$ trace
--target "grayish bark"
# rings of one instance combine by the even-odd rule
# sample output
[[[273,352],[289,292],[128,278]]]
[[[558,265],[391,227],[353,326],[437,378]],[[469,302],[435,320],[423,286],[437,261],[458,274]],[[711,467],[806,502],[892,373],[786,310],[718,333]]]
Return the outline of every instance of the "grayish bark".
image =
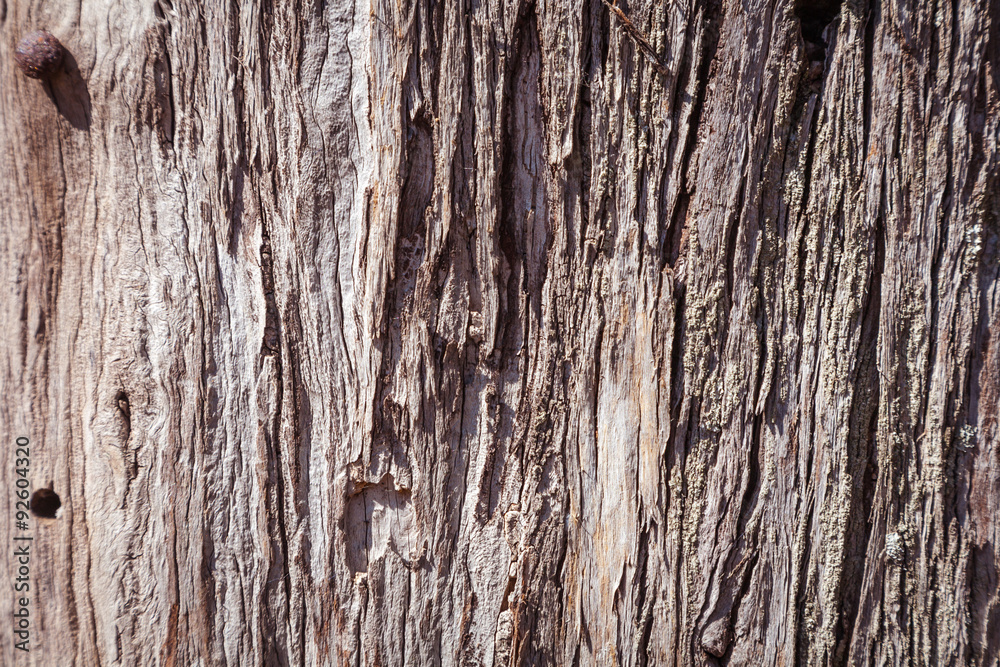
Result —
[[[15,652],[11,623],[0,622],[0,663],[37,665],[996,665],[1000,651],[1000,154],[1000,1],[996,0],[732,0],[618,1],[615,12],[599,0],[379,0],[74,3],[0,0],[0,392],[0,485],[9,516],[0,521],[0,545],[14,544],[15,437],[31,438],[31,486],[54,489],[64,504],[57,519],[32,519],[32,652]],[[29,29],[49,28],[70,50],[66,71],[42,84],[16,72],[12,45]],[[12,618],[16,562],[0,558],[0,619]]]

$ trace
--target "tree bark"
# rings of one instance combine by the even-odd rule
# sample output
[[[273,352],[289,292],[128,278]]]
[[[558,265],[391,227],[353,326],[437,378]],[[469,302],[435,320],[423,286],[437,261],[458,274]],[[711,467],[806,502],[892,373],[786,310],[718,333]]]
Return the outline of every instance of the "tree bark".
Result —
[[[0,1],[0,267],[0,392],[0,481],[8,504],[0,538],[9,555],[30,534],[30,652],[18,650],[14,623],[0,622],[2,665],[997,665],[1000,638],[1000,0],[619,0],[414,0],[89,3]],[[64,71],[45,83],[22,77],[11,56],[21,34],[46,27],[69,49]],[[59,494],[58,516],[15,523],[17,478]],[[0,619],[16,613],[18,560],[0,558]],[[17,437],[30,440],[30,469],[17,462]]]

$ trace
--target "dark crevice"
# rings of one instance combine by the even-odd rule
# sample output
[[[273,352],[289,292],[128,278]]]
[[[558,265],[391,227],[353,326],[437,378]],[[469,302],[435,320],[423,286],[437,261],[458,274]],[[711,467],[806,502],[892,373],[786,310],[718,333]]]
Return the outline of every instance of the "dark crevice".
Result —
[[[931,381],[938,374],[935,372],[936,352],[941,334],[939,285],[942,261],[951,261],[945,256],[946,250],[949,246],[949,233],[950,227],[949,212],[954,210],[953,201],[954,177],[952,128],[950,124],[946,128],[947,136],[943,144],[945,159],[944,189],[940,196],[939,219],[931,221],[941,231],[932,250],[931,273],[929,282],[931,313],[930,317],[929,338],[925,360],[926,376],[926,385],[922,392],[922,405],[913,428],[913,436],[916,441],[924,436],[926,428],[927,403],[931,394]],[[923,135],[923,155],[927,155],[935,149],[928,147],[929,135]],[[946,502],[944,519],[945,526],[951,521],[950,510],[952,503]],[[932,44],[937,51],[936,31],[931,30]],[[953,488],[947,488],[946,494],[953,494]],[[935,63],[931,68],[937,68]]]
[[[800,201],[790,203],[794,208],[790,216],[795,215],[801,219],[801,228],[798,235],[796,247],[795,282],[797,303],[796,308],[798,314],[794,325],[800,332],[805,324],[806,312],[805,304],[806,300],[806,269],[809,250],[808,244],[810,225],[808,213],[808,200],[814,144],[813,122],[816,114],[816,101],[814,97],[810,102],[804,105],[802,118],[797,123],[795,153],[800,156],[802,149],[802,141],[806,141],[805,158],[801,168],[801,174],[803,181],[803,188]],[[794,228],[795,223],[790,223],[789,227]],[[801,349],[796,351],[801,355]]]
[[[733,572],[733,576],[740,576],[740,586],[735,595],[729,614],[729,636],[733,637],[733,625],[737,617],[742,600],[748,595],[753,577],[753,573],[759,561],[760,551],[755,544],[745,556],[746,560],[739,572]],[[727,665],[731,663],[732,656],[736,643],[730,639],[727,644],[725,652],[716,662],[720,665]],[[745,553],[744,549],[734,553]]]
[[[403,151],[401,169],[404,174],[396,215],[398,219],[393,271],[386,283],[386,295],[383,321],[379,327],[383,350],[381,369],[376,381],[373,446],[385,445],[395,456],[400,449],[398,434],[400,420],[386,410],[386,406],[397,406],[391,401],[395,371],[402,356],[403,322],[414,307],[418,277],[429,268],[423,266],[426,258],[427,215],[432,202],[436,172],[434,156],[433,115],[426,106],[416,108],[417,100],[412,92],[420,86],[420,65],[417,54],[410,57],[408,74],[404,81],[404,101],[400,119]],[[437,256],[439,268],[447,259],[447,252]],[[435,339],[436,344],[443,342]]]
[[[261,352],[263,356],[272,356],[279,357],[279,317],[274,294],[274,281],[273,264],[270,235],[262,217],[261,221],[262,231],[262,240],[260,252],[261,277],[265,300],[265,319],[263,337],[261,344]]]
[[[686,323],[685,312],[686,288],[684,284],[674,283],[674,319],[672,335],[670,370],[670,389],[673,400],[670,410],[671,425],[675,427],[680,416],[680,410],[684,393],[683,358],[684,338]],[[671,466],[681,463],[677,461],[668,462]],[[670,435],[677,436],[676,432]]]
[[[173,87],[174,82],[172,62],[170,56],[170,40],[172,33],[172,26],[166,12],[172,12],[173,8],[169,0],[157,0],[154,6],[155,15],[164,23],[163,29],[164,35],[161,46],[162,60],[161,64],[163,81],[156,80],[157,92],[164,101],[163,118],[161,122],[162,137],[165,142],[172,146],[175,138],[175,121],[176,117],[175,99]]]
[[[795,632],[792,639],[794,643],[792,659],[792,664],[797,665],[808,664],[809,653],[808,648],[811,644],[811,638],[808,633],[805,616],[808,609],[807,604],[813,594],[808,568],[811,559],[812,545],[810,526],[815,504],[814,498],[808,497],[805,503],[806,507],[799,515],[806,524],[801,529],[804,542],[800,559],[795,565],[796,570],[792,584],[792,589],[794,593],[794,619],[791,630]],[[811,479],[813,457],[811,451],[808,457],[808,463],[806,479]]]
[[[965,184],[959,195],[962,200],[967,201],[972,200],[975,187],[979,180],[979,175],[986,162],[985,145],[984,137],[987,115],[987,70],[985,63],[980,72],[971,114],[968,120],[969,143],[971,150],[966,172]],[[1000,68],[1000,57],[992,67]],[[997,12],[1000,13],[1000,0],[998,0]],[[987,187],[986,192],[995,192]],[[1000,24],[996,31],[1000,34]],[[1000,44],[1000,36],[995,41]],[[999,88],[994,94],[1000,93]]]
[[[260,261],[262,288],[265,303],[264,326],[259,360],[258,373],[262,372],[269,358],[273,360],[273,403],[267,406],[270,411],[264,432],[265,445],[269,453],[266,503],[268,522],[268,534],[272,536],[272,556],[266,582],[261,593],[266,608],[273,609],[269,599],[271,588],[283,589],[277,596],[285,601],[282,609],[274,610],[266,616],[265,627],[272,627],[264,648],[269,664],[288,666],[289,655],[278,645],[277,630],[291,621],[291,576],[289,564],[289,537],[285,503],[286,499],[285,468],[291,474],[297,466],[295,458],[282,449],[281,436],[282,415],[285,409],[285,360],[282,354],[282,320],[277,306],[274,261],[271,237],[271,221],[265,213],[260,192],[253,192],[261,232]],[[242,91],[245,84],[242,66],[235,68],[236,135],[239,148],[236,170],[239,182],[232,203],[243,211],[243,183],[248,168],[253,170],[255,183],[274,183],[264,177],[269,165],[263,164],[269,152],[265,147],[257,151],[252,165],[246,165],[249,133]],[[273,24],[266,10],[262,8],[258,37],[260,52],[268,53]],[[262,108],[272,108],[266,93],[270,86],[268,70],[267,66],[261,68],[261,81],[253,83],[265,92]],[[238,26],[234,24],[231,44],[233,49],[239,49],[244,40]],[[240,234],[238,221],[230,236],[230,252],[235,252]],[[295,295],[290,295],[289,304],[296,303]],[[297,446],[297,441],[287,443],[290,449]],[[232,7],[233,14],[239,15],[238,8]]]
[[[872,530],[870,511],[873,506],[877,468],[877,420],[881,385],[878,367],[878,342],[881,308],[881,286],[884,269],[885,251],[885,235],[884,222],[880,216],[875,222],[872,239],[874,258],[862,312],[857,371],[853,379],[848,444],[848,471],[852,478],[858,481],[852,492],[848,522],[845,532],[844,565],[840,586],[840,607],[832,658],[835,664],[844,664],[849,654],[855,625],[859,614],[868,547]]]
[[[612,607],[611,612],[616,621],[616,626],[615,651],[617,655],[629,655],[626,651],[626,641],[631,639],[635,627],[629,627],[623,628],[625,613],[624,605],[628,590],[627,581],[627,567],[623,565],[617,586],[614,591],[612,598]]]
[[[931,100],[935,97],[935,80],[940,64],[941,41],[935,26],[930,25],[921,29],[920,39],[922,43],[926,45],[923,56],[927,65],[921,68],[922,72],[921,83],[924,95]],[[939,4],[938,0],[926,0],[928,16],[941,17]],[[923,140],[925,150],[928,136],[924,135]],[[953,14],[953,23],[955,18]],[[945,88],[948,85],[946,81]]]
[[[649,566],[649,527],[644,527],[640,533],[637,554],[636,571],[638,578],[635,587],[637,594],[636,607],[639,611],[638,626],[639,637],[636,647],[635,663],[641,667],[648,667],[649,663],[648,647],[651,639],[651,635],[654,605],[656,598],[656,586],[651,590],[648,574]]]
[[[970,633],[973,639],[968,650],[982,659],[978,664],[986,665],[996,665],[1000,656],[1000,614],[995,603],[1000,575],[998,568],[1000,557],[994,544],[987,541],[979,545],[971,546],[969,559],[968,576],[966,580],[967,590],[972,592],[970,603],[974,632]],[[971,661],[965,664],[977,664]]]
[[[506,450],[500,446],[500,437],[495,427],[491,432],[487,446],[487,456],[482,476],[483,478],[480,500],[477,510],[483,524],[489,522],[493,517],[499,505],[503,482],[504,465]],[[499,425],[501,421],[500,413],[502,406],[498,404],[497,396],[494,392],[487,395],[485,408],[489,414],[488,418],[491,424]]]
[[[665,230],[661,255],[661,270],[666,266],[675,267],[681,254],[687,232],[687,220],[691,197],[687,190],[682,188],[678,195],[677,203],[673,210],[670,222]],[[689,159],[691,154],[686,154],[684,159]]]
[[[561,622],[565,622],[565,610],[562,605],[561,601],[566,599],[564,584],[566,559],[569,552],[569,542],[567,525],[555,523],[554,528],[559,534],[551,539],[558,540],[558,546],[559,550],[556,567],[549,570],[548,579],[551,583],[552,595],[560,602],[557,607],[557,612]],[[562,479],[554,482],[565,489],[568,482],[565,468],[562,468]],[[564,493],[560,502],[568,504],[568,493]],[[566,461],[564,447],[560,452],[561,460]],[[553,647],[550,654],[555,655],[558,649]],[[565,419],[561,429],[565,433],[566,427]]]
[[[477,183],[476,170],[477,153],[475,145],[476,115],[476,88],[474,68],[472,64],[476,59],[474,54],[472,18],[468,6],[463,6],[464,18],[463,33],[465,52],[465,93],[461,98],[462,102],[458,118],[458,146],[452,166],[451,181],[455,187],[454,201],[458,219],[463,223],[460,229],[453,229],[450,250],[452,255],[460,252],[466,256],[473,256],[472,232],[475,228]]]
[[[869,444],[866,466],[863,472],[864,476],[861,500],[865,523],[866,539],[870,539],[873,523],[877,482],[879,475],[879,466],[877,440],[878,418],[879,413],[877,403],[881,388],[880,380],[876,376],[876,387],[877,393],[875,397],[876,404],[875,409],[871,411],[871,417],[867,428]],[[855,619],[850,619],[849,628],[853,628]]]
[[[291,410],[292,440],[293,446],[286,452],[292,495],[289,508],[295,517],[294,521],[309,523],[309,506],[310,470],[309,466],[312,438],[311,426],[312,422],[311,405],[301,374],[302,365],[296,357],[296,352],[299,348],[302,326],[297,309],[290,307],[286,310],[288,326],[287,366],[292,370],[287,380],[289,405]],[[285,534],[284,555],[282,562],[282,583],[285,588],[286,616],[289,628],[293,628],[291,571],[290,562],[293,558]],[[307,531],[297,549],[295,560],[306,573],[311,571],[311,555]],[[300,613],[298,632],[299,666],[304,667],[306,657],[305,613]],[[284,508],[285,497],[282,493],[280,505]],[[286,379],[282,377],[281,384],[285,384]],[[289,637],[289,645],[295,637]]]
[[[167,143],[172,146],[174,145],[175,135],[175,121],[176,117],[175,102],[175,98],[173,90],[173,69],[169,51],[169,46],[165,46],[163,53],[163,57],[165,72],[165,84],[166,106],[162,125],[164,137]],[[169,26],[168,28],[168,38],[169,36]]]
[[[700,123],[709,84],[717,68],[716,57],[721,28],[722,4],[720,0],[709,0],[704,8],[701,21],[687,37],[692,43],[697,39],[696,30],[702,30],[701,49],[694,58],[698,66],[685,68],[685,73],[697,72],[698,85],[691,113],[691,119],[682,159],[683,190],[688,197],[695,192],[695,181],[691,175],[692,162],[696,157]],[[671,365],[671,377],[672,394],[676,397],[671,408],[673,427],[667,452],[668,464],[672,466],[683,466],[686,456],[689,434],[697,427],[702,401],[693,396],[684,411],[684,387],[683,350],[686,333],[685,302],[685,284],[681,281],[675,281],[674,286],[676,295],[674,337]],[[672,233],[679,235],[678,259],[684,251],[685,225],[683,219]],[[688,89],[684,82],[678,85],[678,91]],[[675,585],[680,586],[680,571],[676,576]],[[685,487],[681,489],[681,498],[687,492]],[[674,557],[681,558],[680,547]]]
[[[763,414],[758,414],[752,419],[750,449],[746,460],[747,470],[747,480],[745,489],[741,500],[737,534],[744,544],[740,550],[745,553],[757,551],[756,544],[756,528],[749,534],[750,521],[757,506],[761,489],[760,480],[761,434],[763,427]],[[740,598],[738,596],[734,608],[738,606]]]
[[[129,399],[124,390],[120,390],[115,397],[115,404],[122,422],[123,430],[122,436],[123,444],[127,444],[130,438],[131,432],[131,413]]]
[[[985,14],[990,20],[988,31],[989,38],[986,47],[986,59],[990,65],[988,69],[992,85],[993,95],[1000,93],[1000,0],[990,0],[989,7]],[[985,70],[982,77],[986,77]]]
[[[807,51],[813,60],[824,61],[827,44],[824,38],[824,32],[827,27],[837,16],[841,10],[842,0],[796,0],[795,7],[795,14],[799,18],[802,36],[807,45]]]
[[[129,445],[131,438],[131,410],[128,396],[124,390],[119,390],[115,396],[114,400],[120,424],[121,450],[125,468],[126,482],[120,509],[125,509],[128,504],[132,483],[138,476],[139,469],[137,452],[131,449]]]
[[[245,70],[237,64],[234,52],[238,52],[243,41],[240,31],[241,23],[236,20],[230,20],[225,38],[227,55],[230,60],[227,68],[232,79],[231,89],[232,118],[227,114],[223,114],[220,130],[217,135],[216,152],[220,172],[228,174],[229,178],[221,178],[222,191],[221,196],[225,218],[229,225],[229,236],[228,251],[232,256],[236,256],[242,235],[243,219],[245,211],[244,190],[248,168],[247,164],[249,127],[247,123],[245,100]],[[237,17],[241,14],[237,1],[229,0],[229,15]],[[234,156],[232,163],[228,163],[230,154]]]
[[[601,376],[601,361],[605,323],[604,303],[599,300],[597,311],[597,329],[594,347],[594,378],[592,407],[594,452],[593,453],[593,471],[589,471],[592,476],[598,467],[599,455],[597,444],[599,441],[599,423],[598,416],[599,412]]]
[[[595,61],[594,46],[595,36],[590,2],[584,2],[582,24],[583,28],[581,62],[583,78],[579,87],[579,99],[576,109],[573,140],[575,161],[570,177],[579,183],[578,195],[580,203],[580,209],[576,243],[570,250],[570,255],[583,250],[583,237],[590,224],[591,173],[593,168],[593,157],[591,153],[590,138],[592,136],[593,96],[590,82],[594,80],[597,65]],[[587,261],[586,256],[581,254],[583,261]]]
[[[968,414],[965,418],[981,437],[996,432],[997,412],[995,408],[998,334],[996,330],[997,285],[1000,280],[1000,170],[987,176],[983,189],[984,194],[979,214],[982,227],[982,247],[976,279],[978,290],[978,312],[968,377]],[[972,631],[968,650],[979,657],[981,665],[996,665],[1000,656],[1000,611],[995,602],[1000,591],[1000,559],[995,544],[986,541],[972,547],[966,580],[966,590],[970,591],[968,606]],[[984,441],[980,447],[972,439],[966,446],[967,466],[972,467],[973,459],[982,457],[988,445]],[[970,482],[965,482],[963,504],[969,516],[977,510],[969,506]],[[1000,0],[995,0],[996,16],[1000,22]],[[1000,34],[992,42],[1000,45]]]
[[[202,524],[201,547],[200,580],[198,590],[199,602],[205,610],[204,617],[207,621],[208,626],[206,630],[211,637],[215,635],[219,598],[217,594],[219,589],[214,573],[216,569],[216,552],[212,526],[209,520],[205,520]],[[213,507],[217,501],[214,491],[207,491],[204,500],[204,507]],[[210,652],[209,646],[203,646],[206,653],[213,656],[217,655]]]
[[[740,184],[737,196],[737,202],[729,222],[729,228],[726,232],[726,238],[723,258],[725,281],[725,291],[721,304],[716,306],[720,312],[718,349],[711,353],[712,358],[711,367],[715,368],[723,364],[722,355],[726,347],[732,323],[732,313],[734,305],[735,277],[735,262],[746,196],[746,186],[748,179],[745,174],[740,176]]]
[[[312,414],[308,391],[301,374],[302,364],[296,360],[295,355],[301,336],[302,327],[297,310],[292,317],[295,328],[295,342],[289,346],[289,361],[293,370],[291,382],[294,433],[293,440],[298,449],[297,456],[293,455],[289,458],[298,462],[297,479],[293,480],[296,492],[294,509],[299,510],[297,520],[309,525],[310,462],[312,439]],[[306,573],[312,572],[311,561],[310,534],[307,530],[303,535],[296,561]],[[300,667],[305,667],[306,655],[306,614],[301,612],[298,629],[299,633]],[[292,599],[291,582],[290,577],[286,581],[286,601]],[[286,555],[284,573],[290,575],[289,557]],[[290,605],[285,608],[290,615]],[[293,620],[289,617],[290,625]]]
[[[873,59],[874,55],[874,46],[875,24],[880,14],[879,0],[872,0],[872,2],[864,28],[864,61],[863,84],[863,143],[866,157],[871,149],[870,143],[872,115],[872,84],[875,74]]]
[[[728,664],[733,650],[733,626],[743,599],[749,592],[753,572],[759,558],[757,535],[758,525],[751,525],[751,519],[758,504],[761,487],[760,480],[761,455],[760,436],[763,429],[763,415],[755,415],[751,427],[751,442],[746,461],[746,484],[741,498],[735,543],[720,573],[719,595],[714,611],[701,628],[702,632],[710,625],[721,621],[726,625],[723,634],[716,634],[711,645],[702,644],[702,651],[719,658],[719,664]]]
[[[266,589],[273,586],[286,589],[282,596],[285,602],[285,618],[290,620],[290,573],[288,561],[289,548],[285,504],[286,492],[283,470],[286,457],[281,450],[280,440],[284,395],[284,381],[282,357],[279,348],[279,328],[273,294],[268,297],[268,311],[275,310],[275,319],[272,332],[272,339],[268,340],[268,325],[265,323],[265,345],[271,344],[262,350],[262,360],[272,356],[275,366],[275,379],[273,412],[265,434],[265,442],[270,451],[267,487],[274,490],[269,493],[268,534],[275,536],[278,543],[274,551]],[[273,637],[267,644],[268,660],[276,660],[272,664],[287,665],[287,656],[279,649]],[[277,624],[277,619],[270,618],[271,622]]]
[[[840,1],[823,0],[816,2],[812,0],[797,0],[795,13],[799,20],[800,34],[802,38],[802,52],[804,61],[792,114],[793,118],[798,119],[803,110],[807,108],[813,95],[816,100],[815,107],[820,108],[819,100],[823,93],[825,76],[829,62],[827,51],[830,46],[827,39],[830,34],[831,25],[840,13]]]
[[[499,147],[499,196],[497,206],[496,242],[501,254],[498,289],[507,296],[500,299],[498,317],[501,329],[497,334],[497,348],[503,349],[503,356],[509,358],[516,355],[527,340],[527,322],[522,323],[520,314],[521,282],[526,279],[527,269],[522,226],[517,215],[525,213],[515,210],[513,184],[518,167],[515,163],[518,156],[514,149],[515,100],[518,96],[517,83],[531,56],[533,46],[537,46],[537,27],[535,23],[533,2],[527,2],[519,6],[510,52],[512,56],[505,74],[500,116],[502,125]]]
[[[602,70],[606,70],[610,49],[610,26],[611,20],[609,7],[602,5],[598,14],[600,22],[598,32],[599,38],[600,62]],[[601,0],[592,0],[598,4]]]
[[[808,214],[813,161],[815,154],[815,145],[817,133],[814,121],[816,117],[803,124],[803,129],[809,132],[808,142],[805,161],[802,168],[802,184],[801,209],[804,220],[802,231],[800,237],[798,270],[799,276],[797,284],[801,291],[805,285],[805,278],[804,274],[806,254],[806,243],[809,231],[809,218]],[[818,114],[818,105],[813,107],[813,113]],[[805,309],[800,308],[800,312]]]
[[[680,172],[685,183],[681,186],[676,206],[673,211],[670,222],[664,233],[663,248],[661,255],[661,271],[667,265],[674,267],[682,252],[687,231],[688,213],[691,197],[695,190],[695,183],[689,178],[691,165],[697,146],[700,124],[719,41],[721,16],[721,1],[711,0],[706,7],[702,25],[692,28],[687,35],[674,96],[670,109],[676,111],[679,107],[679,102],[687,92],[693,76],[699,84],[692,105],[688,131],[683,143]],[[695,54],[692,49],[696,37],[695,31],[700,27],[703,32],[702,50]],[[693,60],[697,60],[697,67],[694,66]]]

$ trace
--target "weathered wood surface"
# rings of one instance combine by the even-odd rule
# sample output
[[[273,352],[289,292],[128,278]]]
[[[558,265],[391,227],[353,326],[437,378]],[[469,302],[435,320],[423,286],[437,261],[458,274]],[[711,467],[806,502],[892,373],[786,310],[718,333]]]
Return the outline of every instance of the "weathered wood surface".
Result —
[[[0,623],[2,664],[119,665],[996,665],[1000,651],[1000,155],[1000,3],[996,0],[807,2],[748,0],[618,1],[617,6],[646,37],[668,73],[659,75],[601,0],[233,2],[82,3],[0,0],[0,393],[0,486],[13,516],[13,438],[31,437],[33,487],[52,486],[64,503],[60,518],[34,521],[32,653],[14,656],[10,623]],[[10,54],[20,34],[48,27],[72,52],[67,71],[47,85],[20,76]],[[1,558],[0,589],[10,591],[14,560]],[[13,592],[0,594],[0,618],[13,613]],[[0,544],[12,545],[13,520],[2,519]]]

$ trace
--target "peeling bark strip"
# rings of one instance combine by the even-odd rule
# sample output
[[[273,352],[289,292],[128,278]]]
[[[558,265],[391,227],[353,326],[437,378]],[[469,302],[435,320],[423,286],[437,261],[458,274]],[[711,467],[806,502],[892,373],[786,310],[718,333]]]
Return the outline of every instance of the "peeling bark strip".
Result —
[[[17,665],[996,665],[1000,648],[1000,0],[888,0],[460,1],[191,2],[0,4],[0,337],[0,433],[32,439],[32,485],[59,498],[54,518],[33,520],[33,649]],[[68,49],[62,70],[43,83],[20,76],[12,52],[20,35],[44,27]],[[1,486],[14,488],[14,448],[1,447]],[[0,663],[11,660],[12,625],[0,623]],[[10,591],[15,561],[1,558],[0,589]],[[11,618],[15,598],[2,594],[0,617]],[[11,544],[14,524],[3,520],[0,543]]]

